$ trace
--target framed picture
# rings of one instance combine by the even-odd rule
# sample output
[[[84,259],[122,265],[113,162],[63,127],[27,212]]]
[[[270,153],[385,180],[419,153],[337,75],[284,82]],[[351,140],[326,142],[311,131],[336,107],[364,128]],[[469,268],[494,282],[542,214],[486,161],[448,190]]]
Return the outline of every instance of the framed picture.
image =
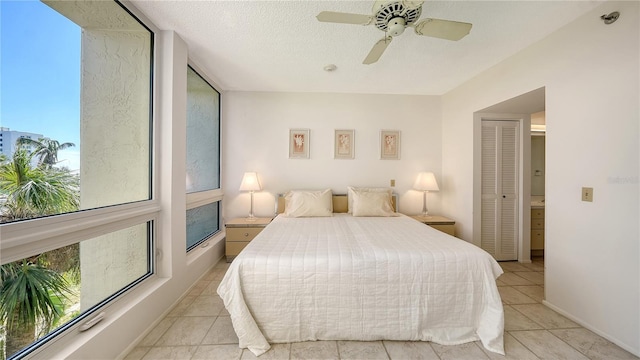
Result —
[[[295,158],[308,159],[309,157],[310,135],[309,129],[290,129],[289,136],[289,158],[291,159]]]
[[[400,131],[394,130],[381,130],[380,135],[380,159],[387,160],[400,160],[400,145],[401,147],[400,138]]]
[[[335,130],[334,143],[334,159],[354,159],[354,130]]]

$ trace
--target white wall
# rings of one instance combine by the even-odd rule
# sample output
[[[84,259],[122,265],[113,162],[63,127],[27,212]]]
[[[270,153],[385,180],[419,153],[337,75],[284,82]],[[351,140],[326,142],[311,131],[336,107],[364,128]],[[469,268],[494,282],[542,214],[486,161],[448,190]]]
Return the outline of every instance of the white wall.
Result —
[[[639,110],[640,106],[639,71],[639,4],[635,2],[608,2],[537,43],[531,46],[443,96],[443,181],[447,191],[442,193],[443,212],[452,215],[458,222],[457,232],[468,241],[472,237],[473,145],[473,112],[541,87],[546,87],[546,208],[545,297],[548,305],[640,356],[640,311],[639,186]],[[615,24],[606,27],[598,17],[616,10],[623,14]],[[594,203],[580,202],[580,190],[582,186],[594,187]]]
[[[396,180],[395,192],[400,195],[400,212],[414,214],[422,211],[422,193],[410,190],[420,170],[433,171],[440,181],[441,165],[441,118],[440,97],[424,96],[299,93],[225,92],[222,96],[222,110],[223,186],[225,190],[224,213],[226,218],[247,216],[249,211],[249,194],[238,191],[244,171],[257,171],[264,190],[254,195],[254,212],[256,216],[273,216],[275,195],[291,189],[311,189],[330,188],[336,193],[346,193],[346,186],[389,186],[391,178]],[[293,128],[310,128],[310,159],[288,159],[288,131]],[[355,160],[333,159],[334,129],[355,129]],[[381,129],[401,130],[401,160],[380,160],[379,133]],[[429,194],[428,201],[430,213],[440,213],[440,193]]]

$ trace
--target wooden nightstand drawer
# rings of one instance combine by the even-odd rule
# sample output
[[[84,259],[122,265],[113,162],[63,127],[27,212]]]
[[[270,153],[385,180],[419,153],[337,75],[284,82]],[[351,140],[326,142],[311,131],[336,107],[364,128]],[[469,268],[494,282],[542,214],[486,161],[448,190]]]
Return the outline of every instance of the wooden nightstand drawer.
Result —
[[[227,262],[230,262],[271,222],[272,218],[255,218],[251,220],[244,218],[237,218],[229,221],[225,224],[226,229],[225,252]]]
[[[227,242],[248,242],[252,240],[257,234],[261,232],[263,228],[233,228],[227,227],[226,232]]]
[[[544,230],[532,230],[531,233],[531,250],[540,250],[544,249]]]
[[[429,226],[443,232],[448,234],[454,236],[455,230],[455,226],[453,225],[443,225],[429,224]]]
[[[531,229],[544,229],[544,219],[531,218]]]
[[[455,236],[455,221],[445,217],[441,216],[430,216],[424,217],[420,215],[415,215],[410,217],[429,226],[452,236]]]
[[[534,219],[544,219],[545,215],[545,209],[534,208],[532,209],[531,210],[531,218]]]
[[[242,241],[244,242],[227,242],[226,245],[226,250],[225,252],[227,256],[231,256],[235,257],[251,242],[247,241]]]

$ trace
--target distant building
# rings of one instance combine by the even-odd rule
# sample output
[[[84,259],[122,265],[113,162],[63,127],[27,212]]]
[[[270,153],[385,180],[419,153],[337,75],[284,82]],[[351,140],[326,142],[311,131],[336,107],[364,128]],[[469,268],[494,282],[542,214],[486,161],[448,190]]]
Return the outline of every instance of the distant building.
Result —
[[[41,134],[31,133],[12,130],[8,128],[4,127],[0,127],[0,154],[4,154],[8,158],[10,159],[15,151],[16,141],[20,138],[28,138],[36,140],[45,137]],[[37,164],[37,158],[32,160]]]

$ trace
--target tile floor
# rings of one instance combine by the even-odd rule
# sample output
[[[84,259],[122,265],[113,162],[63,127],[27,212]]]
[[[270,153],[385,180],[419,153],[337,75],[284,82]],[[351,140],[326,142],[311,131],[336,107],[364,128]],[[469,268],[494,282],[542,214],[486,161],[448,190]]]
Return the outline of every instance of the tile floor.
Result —
[[[516,262],[500,262],[505,272],[497,281],[504,305],[505,317],[505,356],[486,351],[478,341],[457,346],[444,346],[427,342],[408,342],[386,341],[367,342],[347,341],[326,341],[280,344],[273,345],[271,350],[258,359],[436,359],[440,360],[459,359],[639,359],[624,350],[544,306],[540,303],[544,297],[544,261],[535,259],[531,264],[520,264]],[[217,287],[228,266],[223,260],[195,285],[183,299],[125,358],[126,360],[175,359],[256,359],[248,350],[239,349],[229,316],[216,292]]]

